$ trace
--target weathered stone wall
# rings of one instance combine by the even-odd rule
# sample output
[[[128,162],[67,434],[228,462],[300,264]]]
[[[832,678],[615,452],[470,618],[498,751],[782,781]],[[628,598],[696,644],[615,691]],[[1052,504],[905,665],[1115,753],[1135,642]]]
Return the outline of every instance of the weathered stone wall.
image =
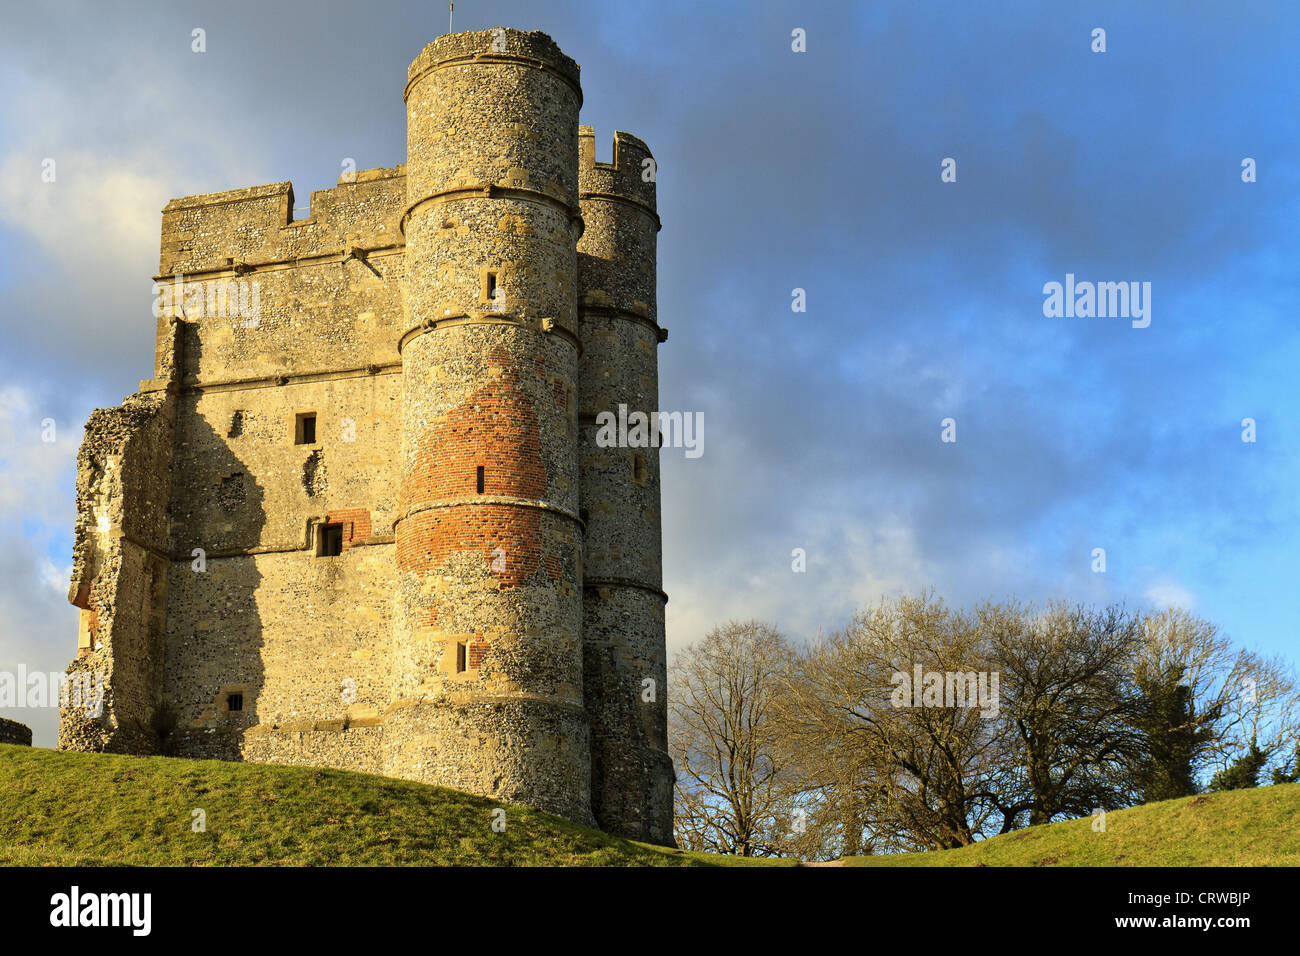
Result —
[[[653,161],[645,144],[626,133],[615,133],[612,163],[596,162],[593,130],[580,128],[579,190],[585,229],[578,246],[580,336],[583,347],[579,386],[580,402],[581,508],[587,531],[584,559],[584,693],[591,721],[594,810],[602,828],[628,837],[672,844],[672,762],[667,753],[666,672],[658,447],[601,447],[597,441],[599,413],[658,412],[657,347],[665,336],[658,324],[656,305],[656,248],[658,228]]]
[[[173,200],[164,208],[159,283],[166,305],[184,305],[186,338],[184,386],[290,378],[397,365],[396,326],[400,324],[404,262],[400,219],[405,200],[405,176],[398,170],[367,170],[356,174],[356,181],[312,194],[310,218],[291,221],[293,193],[288,183]],[[175,295],[176,275],[181,275],[182,295]]]
[[[194,282],[215,276],[258,285],[259,315],[200,314],[189,321],[170,526],[172,612],[168,619],[162,698],[175,722],[166,749],[179,755],[296,761],[376,769],[379,732],[342,734],[343,727],[375,722],[387,703],[392,535],[400,397],[396,340],[402,323],[404,268],[399,225],[405,178],[390,170],[368,170],[330,190],[313,193],[310,219],[285,224],[293,196],[288,185],[176,201],[164,213],[163,257]],[[344,523],[344,551],[338,556],[317,556],[323,524]],[[301,442],[296,419],[305,413],[315,415],[315,440]],[[229,258],[243,263],[237,272],[220,268]],[[240,710],[228,708],[230,694],[243,696]]]
[[[6,744],[30,746],[32,741],[32,730],[22,723],[4,718],[0,718],[0,744]]]
[[[103,687],[100,708],[86,701],[61,712],[59,748],[152,754],[158,750],[157,724],[167,593],[167,519],[176,406],[174,392],[165,388],[147,395],[133,395],[116,409],[97,410],[90,419],[78,458],[77,507],[70,602],[82,610],[78,656],[68,668],[69,675],[85,687]],[[174,355],[180,332],[175,322],[162,326],[167,351]]]
[[[640,179],[646,145],[619,132],[612,165],[594,163],[588,130],[578,127],[579,69],[546,35],[498,29],[439,37],[411,64],[407,87],[408,163],[342,177],[337,187],[312,193],[308,217],[294,220],[292,185],[281,183],[173,200],[163,209],[155,375],[119,408],[94,413],[79,457],[77,542],[71,599],[82,608],[82,648],[69,671],[96,669],[108,675],[103,714],[64,711],[59,746],[340,767],[424,780],[547,809],[630,836],[671,843],[671,765],[665,756],[658,456],[593,446],[591,415],[620,401],[649,411],[657,401],[654,190]],[[644,679],[655,681],[657,700],[641,703]],[[323,553],[338,527],[342,553]]]
[[[361,373],[292,382],[278,387],[188,390],[182,395],[173,481],[175,498],[171,518],[171,548],[177,555],[190,555],[194,548],[204,548],[210,557],[256,549],[271,551],[309,550],[309,524],[321,522],[331,510],[366,509],[372,534],[390,537],[397,492],[393,480],[400,443],[401,375],[394,373]],[[296,444],[295,416],[305,413],[315,414],[315,441]]]

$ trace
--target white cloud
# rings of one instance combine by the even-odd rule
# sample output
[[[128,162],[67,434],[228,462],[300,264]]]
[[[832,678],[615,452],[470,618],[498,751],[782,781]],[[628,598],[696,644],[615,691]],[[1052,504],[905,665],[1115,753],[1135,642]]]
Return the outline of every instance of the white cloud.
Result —
[[[1149,586],[1144,593],[1145,599],[1158,609],[1163,609],[1171,607],[1178,607],[1189,610],[1196,604],[1196,597],[1193,593],[1181,586],[1170,581],[1160,581]]]
[[[5,289],[5,330],[11,354],[55,356],[70,369],[107,366],[131,388],[150,372],[153,332],[151,278],[159,266],[161,209],[174,196],[214,191],[228,181],[248,185],[264,182],[259,155],[236,155],[244,144],[238,137],[219,137],[198,115],[182,116],[160,130],[156,117],[175,118],[174,102],[202,98],[183,87],[115,76],[113,85],[87,89],[73,78],[52,70],[36,81],[13,65],[0,65],[0,84],[24,90],[5,104],[6,139],[0,146],[0,224],[6,244],[22,248],[27,270]],[[54,160],[54,182],[42,181],[45,160]],[[214,163],[231,179],[212,185]]]
[[[803,639],[844,626],[856,608],[875,604],[884,596],[916,591],[932,582],[932,573],[918,551],[911,528],[888,515],[871,524],[825,520],[794,539],[774,541],[761,554],[726,548],[708,557],[691,555],[689,568],[670,568],[667,626],[670,652],[702,638],[710,629],[730,619],[761,619],[775,623],[791,638]],[[794,572],[792,550],[797,547],[805,551],[806,571]]]
[[[48,400],[23,387],[10,385],[0,388],[0,508],[10,520],[0,524],[0,670],[16,670],[20,664],[30,671],[62,672],[76,651],[77,611],[67,601],[70,566],[61,566],[48,553],[51,543],[71,531],[75,505],[64,490],[72,478],[81,431],[57,420]],[[56,708],[5,711],[2,715],[31,725],[37,746],[55,745],[58,715]],[[42,441],[42,420],[55,417],[55,442]]]
[[[93,264],[95,272],[111,274],[116,267],[134,263],[157,249],[160,211],[168,198],[168,184],[175,175],[160,175],[156,168],[137,159],[111,156],[82,149],[46,145],[55,164],[55,182],[41,181],[43,157],[29,149],[14,148],[0,165],[0,221],[39,242],[48,257],[70,272]]]
[[[50,524],[66,521],[61,527],[71,528],[73,505],[57,488],[68,469],[73,469],[83,429],[61,419],[52,402],[43,401],[33,390],[11,384],[0,388],[0,508],[8,513]],[[55,441],[45,441],[47,434]]]

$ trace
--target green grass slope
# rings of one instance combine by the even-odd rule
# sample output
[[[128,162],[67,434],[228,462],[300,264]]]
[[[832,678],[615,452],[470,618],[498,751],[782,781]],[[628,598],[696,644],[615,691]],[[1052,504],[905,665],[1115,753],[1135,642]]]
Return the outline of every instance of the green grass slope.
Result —
[[[669,866],[794,865],[794,861],[751,859],[681,852],[623,840],[545,813],[514,806],[506,807],[506,832],[494,832],[491,823],[499,803],[445,788],[365,774],[314,768],[74,753],[0,744],[0,866],[75,865],[348,865]],[[1010,833],[960,850],[848,859],[847,866],[1093,866],[1300,865],[1300,783],[1174,800],[1108,813],[1106,833],[1093,832],[1091,820],[1069,821]],[[206,811],[206,832],[192,830],[195,809]]]
[[[843,861],[848,866],[1147,866],[1170,867],[1205,866],[1300,866],[1300,783],[1208,794],[1154,803],[1107,813],[1104,832],[1094,832],[1092,819],[1081,819],[1028,828],[955,850],[859,858]]]
[[[545,813],[514,806],[507,807],[505,832],[492,831],[493,812],[500,803],[443,788],[366,774],[321,769],[168,758],[71,753],[0,744],[0,866],[53,865],[387,865],[706,866],[739,863],[731,858],[678,852],[623,840]],[[206,812],[206,832],[192,831],[195,808]]]

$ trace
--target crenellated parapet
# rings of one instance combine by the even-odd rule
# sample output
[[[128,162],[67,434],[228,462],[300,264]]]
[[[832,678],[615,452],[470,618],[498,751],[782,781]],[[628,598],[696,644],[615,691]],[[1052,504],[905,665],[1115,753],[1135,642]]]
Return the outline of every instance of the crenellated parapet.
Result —
[[[343,173],[336,188],[312,192],[309,214],[295,219],[293,185],[280,183],[172,200],[163,210],[159,273],[155,277],[155,316],[182,318],[189,347],[180,382],[186,386],[207,386],[249,379],[392,365],[399,359],[389,324],[401,311],[405,260],[401,218],[406,205],[406,169],[402,166]],[[350,288],[346,301],[336,294],[340,286]]]
[[[404,242],[400,226],[405,197],[405,167],[371,169],[341,174],[337,187],[312,192],[308,210],[296,210],[293,185],[285,182],[174,199],[164,207],[158,279],[168,278],[178,272],[193,276],[226,273],[242,275],[311,258],[344,256],[353,251],[399,251]]]
[[[593,198],[624,202],[638,207],[659,226],[656,203],[656,189],[657,167],[649,147],[639,138],[623,131],[616,131],[614,135],[612,163],[599,162],[595,158],[595,132],[591,126],[579,126],[579,186],[581,199]]]
[[[620,131],[615,133],[612,163],[602,163],[595,160],[595,139],[592,127],[579,127],[579,194],[585,229],[579,242],[579,304],[583,311],[620,314],[625,318],[642,319],[657,333],[655,246],[660,224],[656,209],[656,187],[657,167],[648,147],[641,139]]]

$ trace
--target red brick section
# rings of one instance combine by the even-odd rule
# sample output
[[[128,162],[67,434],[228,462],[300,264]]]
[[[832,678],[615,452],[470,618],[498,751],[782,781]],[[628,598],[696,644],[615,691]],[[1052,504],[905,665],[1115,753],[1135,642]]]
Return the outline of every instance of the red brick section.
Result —
[[[542,559],[540,512],[534,509],[502,504],[470,504],[463,506],[434,509],[408,517],[398,526],[397,559],[399,570],[425,575],[434,572],[452,552],[477,551],[490,568],[495,556],[492,552],[499,547],[504,553],[504,570],[493,572],[505,588],[520,587],[535,574]],[[557,578],[561,563],[553,556],[547,556],[547,571]]]
[[[476,495],[477,466],[485,467],[485,494],[542,499],[546,490],[546,476],[540,453],[540,429],[532,400],[519,386],[520,379],[507,352],[496,349],[489,358],[491,366],[502,369],[502,374],[474,393],[440,420],[432,422],[421,439],[413,469],[403,478],[399,508],[403,513],[412,503]]]
[[[471,670],[476,670],[480,668],[488,650],[488,645],[482,642],[482,635],[480,631],[476,635],[476,641],[472,642],[467,645],[467,668]]]
[[[497,348],[489,356],[490,365],[503,371],[442,418],[431,423],[420,441],[414,467],[402,480],[398,512],[424,502],[477,496],[477,467],[484,467],[484,494],[543,499],[548,483],[540,451],[540,429],[532,398],[520,387],[520,377],[508,352]],[[562,574],[562,561],[554,555],[542,556],[541,515],[537,509],[512,505],[468,502],[463,506],[438,508],[406,517],[399,523],[396,546],[398,568],[424,576],[435,571],[453,552],[477,551],[491,567],[498,547],[504,552],[504,569],[495,571],[504,588],[521,587],[542,565],[554,581]],[[544,375],[544,361],[536,359],[538,372]]]
[[[346,551],[352,547],[354,543],[363,541],[371,536],[371,519],[368,509],[356,508],[350,509],[335,510],[327,512],[327,524],[343,524],[343,534],[342,549]]]

